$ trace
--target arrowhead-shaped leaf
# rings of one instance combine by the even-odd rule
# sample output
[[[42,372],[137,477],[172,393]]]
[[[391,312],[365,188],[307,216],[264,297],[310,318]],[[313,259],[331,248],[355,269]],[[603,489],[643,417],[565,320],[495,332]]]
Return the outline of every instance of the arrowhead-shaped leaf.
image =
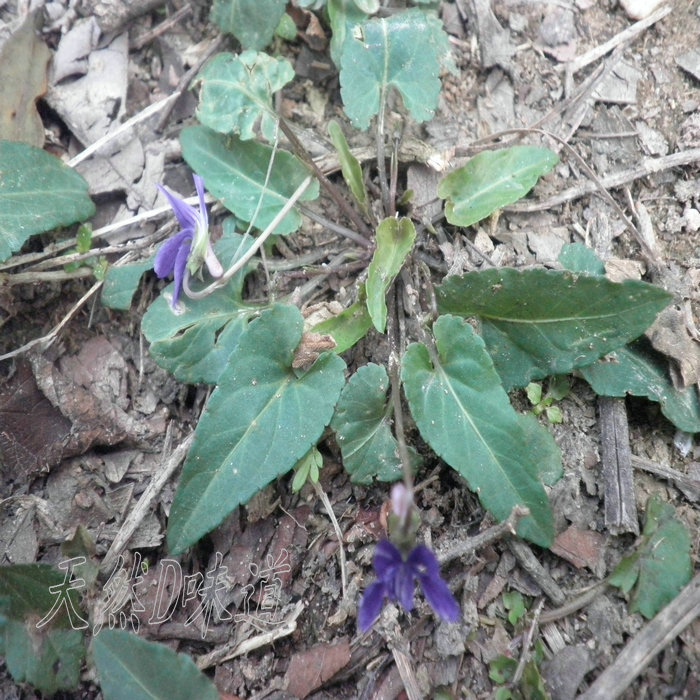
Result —
[[[328,126],[328,130],[333,144],[338,154],[343,177],[353,196],[360,206],[365,214],[368,212],[368,201],[367,192],[364,183],[362,169],[360,163],[351,152],[346,139],[337,121],[331,120]]]
[[[379,225],[376,232],[376,248],[369,266],[366,285],[367,301],[367,307],[375,327],[380,332],[385,332],[387,311],[385,295],[402,266],[406,257],[411,250],[416,236],[415,227],[409,218],[398,219],[391,217],[383,220]]]
[[[335,353],[341,353],[355,345],[359,340],[365,336],[373,324],[362,292],[361,298],[339,314],[316,325],[312,330],[318,333],[331,335],[336,342]]]
[[[20,249],[29,236],[87,219],[95,213],[95,207],[88,195],[88,185],[82,177],[54,156],[38,148],[21,143],[0,140],[0,263]]]
[[[279,59],[248,49],[239,55],[224,53],[217,54],[204,66],[197,79],[202,85],[197,116],[202,124],[223,134],[236,133],[243,140],[254,139],[258,121],[261,133],[268,142],[274,140],[278,118],[272,106],[272,95],[294,78],[294,70],[287,60]]]
[[[449,42],[438,17],[414,9],[398,13],[388,18],[372,19],[356,25],[348,35],[342,48],[340,77],[342,98],[346,113],[356,127],[362,129],[368,128],[371,117],[377,114],[389,88],[394,86],[401,95],[405,106],[416,121],[423,122],[434,116],[441,87],[439,73],[449,54]]]
[[[490,355],[506,389],[526,386],[530,381],[550,375],[570,373],[573,369],[588,365],[600,357],[636,338],[652,323],[657,313],[667,305],[672,297],[661,288],[638,281],[614,283],[602,278],[563,271],[529,270],[521,271],[505,268],[448,277],[436,290],[439,312],[480,317],[482,324],[482,334]]]
[[[157,700],[174,700],[178,698],[195,698],[203,700],[219,700],[219,695],[214,685],[197,667],[189,656],[177,653],[163,644],[152,642],[120,629],[104,629],[93,639],[92,648],[104,700],[132,700],[139,698]]]
[[[496,210],[525,196],[536,183],[538,178],[551,170],[558,160],[558,156],[549,149],[535,146],[515,146],[510,148],[493,151],[484,151],[475,156],[464,165],[443,178],[438,187],[438,196],[447,200],[445,211],[446,218],[450,223],[460,226],[468,226],[481,220]]]
[[[542,546],[550,546],[554,536],[552,516],[546,493],[538,478],[538,466],[528,448],[525,431],[519,417],[512,407],[482,341],[464,320],[451,316],[441,316],[432,327],[438,352],[432,354],[424,344],[416,343],[409,346],[403,358],[401,376],[411,411],[421,434],[435,452],[464,477],[472,490],[476,491],[483,505],[500,520],[506,519],[515,505],[526,505],[532,514],[521,521],[518,527],[519,534]]]
[[[383,366],[370,363],[360,368],[351,377],[341,393],[331,425],[336,432],[346,470],[350,473],[352,482],[369,484],[374,476],[383,481],[394,481],[401,478],[402,470],[396,441],[392,435],[390,425],[391,409],[387,401],[389,378]]]
[[[202,299],[192,300],[182,295],[181,302],[185,307],[184,313],[178,314],[173,312],[166,294],[161,294],[149,307],[142,321],[142,330],[147,340],[151,343],[150,354],[159,365],[170,372],[179,380],[186,383],[216,383],[249,320],[260,310],[256,307],[244,304],[241,299],[241,291],[246,272],[245,268],[232,277],[227,285]],[[253,243],[253,238],[245,238],[233,232],[234,222],[229,218],[224,221],[224,235],[214,246],[219,259],[226,268],[235,260],[243,256]],[[165,290],[172,289],[172,284]]]
[[[273,38],[275,30],[284,12],[286,5],[286,0],[215,0],[211,12],[211,19],[223,32],[233,34],[240,42],[243,48],[261,50],[268,46]]]
[[[209,192],[220,200],[225,207],[241,220],[250,222],[257,210],[254,226],[262,230],[271,222],[291,196],[308,175],[308,171],[299,159],[290,153],[278,150],[274,155],[274,160],[268,181],[268,166],[274,150],[270,147],[253,141],[244,141],[234,136],[225,136],[202,126],[184,128],[180,137],[184,157],[194,171],[201,175]],[[302,221],[299,213],[292,209],[273,232],[279,234],[288,234],[298,229]],[[301,197],[301,201],[309,201],[318,197],[318,182],[314,181]],[[262,203],[258,211],[258,204],[262,195]]]
[[[308,371],[300,376],[291,368],[294,352],[302,336],[303,320],[297,307],[276,306],[251,322],[231,355],[196,429],[193,444],[184,466],[178,490],[171,509],[168,532],[168,545],[173,554],[181,552],[219,524],[238,505],[244,503],[275,478],[288,472],[319,438],[330,420],[344,381],[344,363],[336,354],[323,354]]]
[[[675,509],[669,504],[663,502],[658,496],[652,496],[647,503],[645,524],[641,542],[636,552],[622,560],[610,577],[610,583],[620,588],[623,592],[628,593],[636,583],[636,587],[631,597],[630,613],[640,611],[648,620],[671,601],[692,576],[693,568],[690,552],[690,537],[686,528],[675,516]]]
[[[676,389],[669,375],[668,364],[665,358],[651,348],[648,343],[642,339],[632,344],[617,349],[611,354],[591,365],[581,368],[581,373],[597,394],[605,396],[623,396],[627,394],[646,397],[660,404],[662,413],[681,430],[691,433],[700,432],[700,403],[697,387],[691,386],[684,390]]]

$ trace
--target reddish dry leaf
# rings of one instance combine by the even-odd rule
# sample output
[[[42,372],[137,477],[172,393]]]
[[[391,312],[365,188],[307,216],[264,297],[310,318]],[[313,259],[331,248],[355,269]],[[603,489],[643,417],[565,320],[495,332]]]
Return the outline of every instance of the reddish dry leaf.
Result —
[[[65,454],[65,447],[71,432],[71,422],[60,413],[40,391],[28,363],[24,361],[18,361],[16,374],[0,388],[0,463],[5,471],[4,477],[19,482],[34,473],[49,469],[59,463]]]
[[[586,530],[580,530],[572,526],[556,537],[555,541],[551,548],[552,552],[565,559],[578,568],[587,567],[592,570],[596,569],[602,559],[605,542],[605,537],[599,533]]]
[[[337,643],[333,645],[321,644],[302,652],[296,653],[291,660],[285,676],[288,692],[296,697],[304,698],[319,687],[350,662],[350,646],[348,638],[344,637]]]

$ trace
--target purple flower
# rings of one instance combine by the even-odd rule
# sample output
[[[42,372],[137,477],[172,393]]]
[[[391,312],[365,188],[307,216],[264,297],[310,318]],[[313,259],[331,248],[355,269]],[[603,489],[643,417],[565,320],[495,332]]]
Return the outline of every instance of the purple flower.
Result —
[[[370,585],[365,591],[360,602],[358,612],[358,627],[363,634],[370,628],[380,613],[386,596],[397,602],[408,611],[412,610],[415,584],[413,579],[417,579],[428,602],[438,616],[449,622],[456,622],[459,617],[459,608],[447,585],[440,575],[438,562],[433,552],[423,544],[413,548],[405,560],[400,551],[388,540],[381,540],[376,547],[373,564],[378,580]]]
[[[173,273],[175,286],[171,303],[172,308],[176,308],[183,285],[186,270],[195,275],[205,262],[212,277],[221,277],[223,270],[213,251],[209,238],[209,225],[204,193],[204,184],[202,178],[195,174],[193,177],[199,200],[199,211],[158,184],[159,189],[165,194],[182,229],[162,244],[155,257],[154,270],[159,278],[164,278]]]

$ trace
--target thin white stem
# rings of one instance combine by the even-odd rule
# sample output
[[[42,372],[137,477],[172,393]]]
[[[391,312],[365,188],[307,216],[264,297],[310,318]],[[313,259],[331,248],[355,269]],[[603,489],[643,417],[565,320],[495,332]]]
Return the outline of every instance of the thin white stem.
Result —
[[[312,182],[312,176],[308,176],[297,189],[247,252],[239,259],[219,278],[205,288],[199,291],[192,291],[189,287],[186,273],[183,287],[188,297],[195,299],[200,299],[206,297],[220,287],[226,284],[236,273],[242,269],[257,252],[278,225],[290,211]]]
[[[78,154],[67,163],[69,167],[74,167],[97,151],[105,145],[133,127],[151,116],[166,107],[175,100],[180,97],[182,91],[177,91],[169,96],[149,106],[125,122],[112,132],[108,133]]]
[[[343,598],[347,598],[347,582],[346,561],[344,549],[342,532],[329,499],[326,493],[319,483],[311,481],[328,514],[334,529],[336,536],[338,540],[341,572],[341,582],[343,593]]]

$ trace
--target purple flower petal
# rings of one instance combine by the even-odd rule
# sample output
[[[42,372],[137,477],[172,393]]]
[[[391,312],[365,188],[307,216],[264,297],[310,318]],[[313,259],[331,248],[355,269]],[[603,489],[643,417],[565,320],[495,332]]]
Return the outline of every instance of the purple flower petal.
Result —
[[[407,562],[418,579],[426,599],[438,616],[453,623],[459,618],[460,610],[447,585],[440,575],[439,564],[435,555],[426,545],[419,545],[412,550]]]
[[[174,270],[177,257],[183,243],[187,245],[192,238],[192,230],[183,230],[165,241],[163,243],[156,254],[154,262],[154,271],[159,278],[163,278],[169,276]]]
[[[191,237],[189,241],[181,245],[177,253],[174,265],[174,287],[171,305],[173,309],[176,308],[183,285],[185,271],[191,246]]]
[[[200,215],[195,208],[188,204],[178,197],[160,185],[158,185],[158,189],[165,195],[182,229],[194,231],[200,218]]]
[[[418,545],[410,552],[407,563],[412,569],[417,577],[425,574],[439,577],[440,573],[439,564],[433,552],[426,545]]]
[[[460,610],[457,603],[444,580],[439,576],[420,575],[419,580],[420,584],[426,599],[437,615],[448,622],[456,622],[459,618],[460,614]]]
[[[365,591],[360,602],[358,609],[358,629],[363,633],[369,629],[380,614],[386,592],[385,585],[382,581],[377,581],[370,585]]]
[[[381,540],[376,547],[373,562],[373,567],[377,575],[383,582],[393,578],[397,567],[401,565],[403,561],[401,554],[397,548],[388,540]]]
[[[193,177],[199,200],[199,205],[200,209],[198,217],[201,224],[204,229],[208,229],[208,213],[205,200],[204,191],[204,182],[200,175],[194,174]]]
[[[410,611],[413,609],[414,592],[415,587],[414,582],[414,572],[408,564],[403,563],[398,568],[393,578],[393,585],[391,591],[391,595],[394,600],[398,601],[405,610]]]

